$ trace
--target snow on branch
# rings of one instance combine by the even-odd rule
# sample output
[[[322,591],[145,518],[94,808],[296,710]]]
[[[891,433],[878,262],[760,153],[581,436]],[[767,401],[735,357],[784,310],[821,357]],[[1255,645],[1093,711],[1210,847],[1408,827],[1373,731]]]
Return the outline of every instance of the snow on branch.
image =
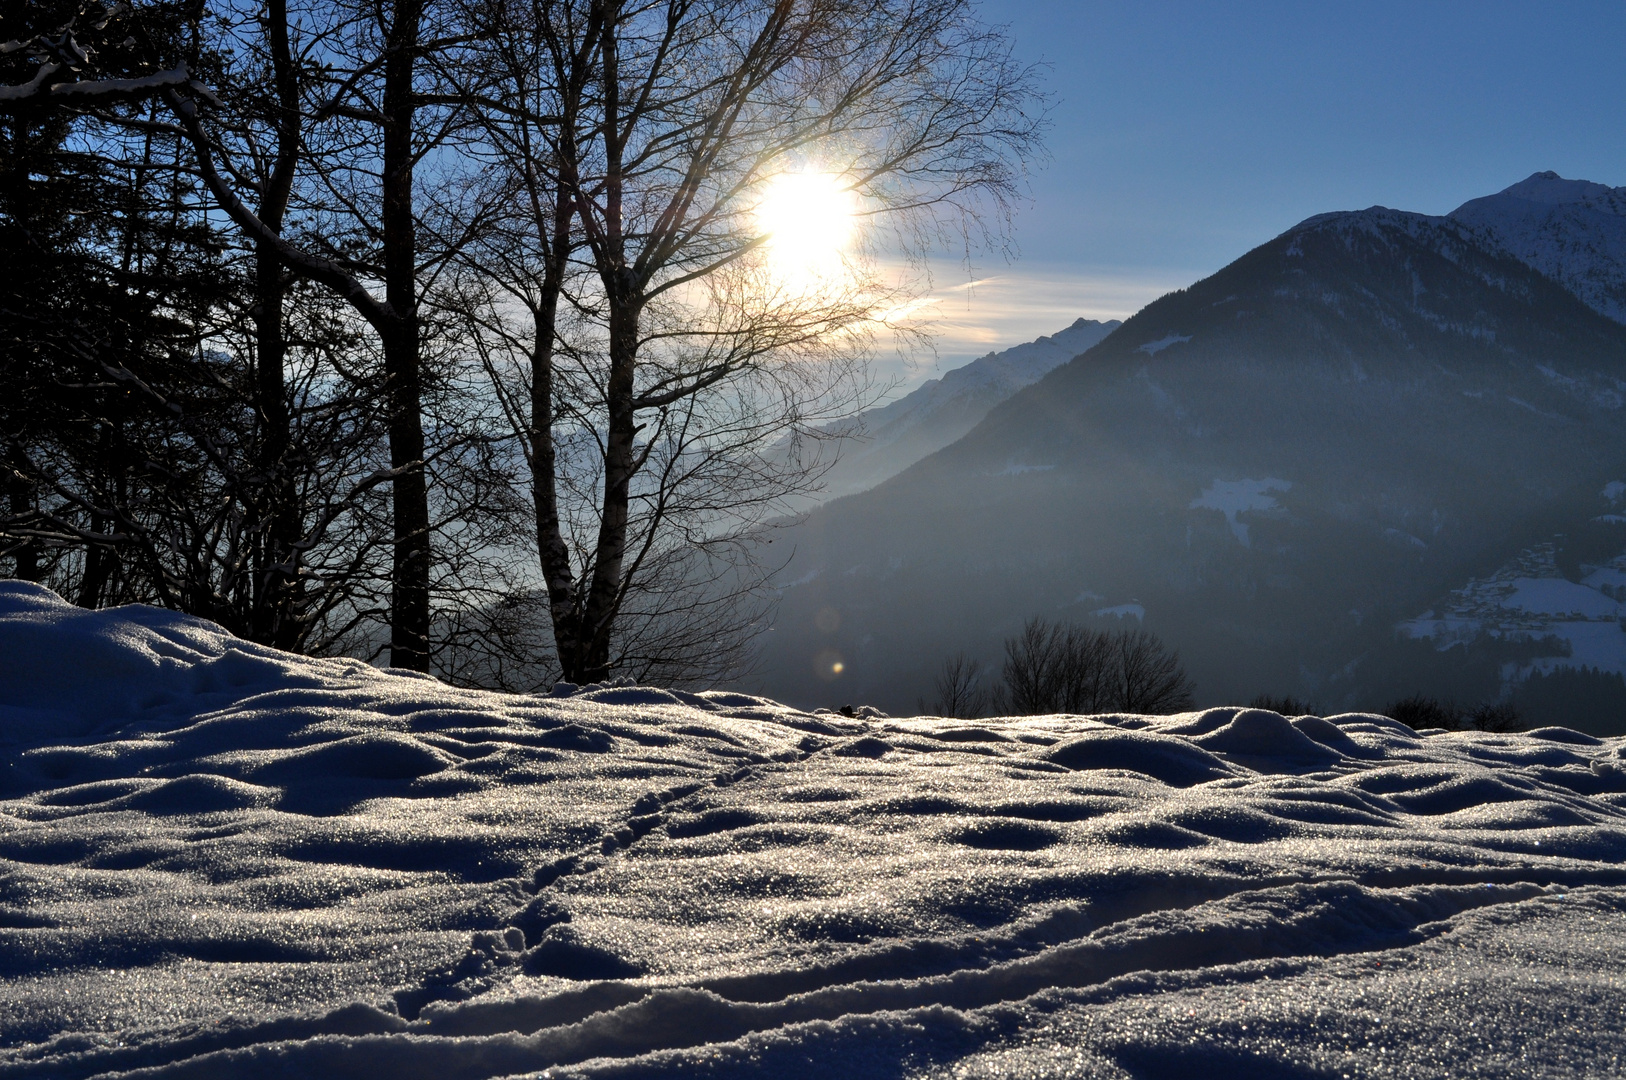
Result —
[[[61,64],[47,63],[41,65],[36,71],[33,78],[24,84],[0,86],[0,103],[16,102],[34,99],[49,91],[48,80],[63,68]],[[15,42],[6,42],[7,46],[15,45]]]
[[[83,10],[63,24],[22,39],[10,39],[0,44],[0,57],[20,53],[39,63],[26,81],[0,84],[0,109],[12,109],[44,101],[65,99],[98,101],[137,100],[149,97],[168,87],[188,86],[203,96],[213,98],[210,90],[193,82],[186,63],[146,74],[103,77],[95,60],[99,48],[79,42],[81,29],[99,35],[115,17],[130,11],[124,3],[114,3]],[[132,38],[123,43],[128,46],[136,40]]]
[[[51,85],[49,89],[50,96],[62,98],[94,98],[98,99],[125,98],[144,98],[167,88],[193,85],[187,66],[184,62],[171,69],[135,78],[85,80]]]

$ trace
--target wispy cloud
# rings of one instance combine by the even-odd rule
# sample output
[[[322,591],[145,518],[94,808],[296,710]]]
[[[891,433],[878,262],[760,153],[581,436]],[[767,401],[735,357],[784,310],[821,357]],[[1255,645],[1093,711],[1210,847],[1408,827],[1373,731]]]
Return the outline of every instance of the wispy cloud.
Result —
[[[927,332],[931,344],[900,353],[884,352],[877,360],[881,378],[898,383],[898,394],[982,355],[1057,332],[1079,318],[1124,319],[1164,293],[1184,287],[1201,275],[1173,273],[1150,276],[1143,270],[1117,272],[1104,268],[1084,268],[1025,264],[996,272],[951,282],[940,274],[928,292],[888,314],[889,321]]]

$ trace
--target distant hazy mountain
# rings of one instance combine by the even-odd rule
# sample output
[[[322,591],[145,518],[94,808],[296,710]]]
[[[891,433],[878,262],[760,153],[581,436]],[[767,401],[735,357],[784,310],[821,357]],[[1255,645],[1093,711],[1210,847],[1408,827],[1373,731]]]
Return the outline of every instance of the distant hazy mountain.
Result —
[[[825,477],[827,499],[871,488],[966,434],[995,406],[1055,368],[1097,344],[1121,324],[1120,320],[1099,321],[1080,318],[1063,331],[998,352],[993,352],[927,382],[905,396],[882,407],[869,410],[836,428],[844,435],[837,464]]]
[[[1566,534],[1555,562],[1578,580],[1626,549],[1626,519],[1606,496],[1626,474],[1626,330],[1459,220],[1375,209],[1313,217],[1198,284],[1154,302],[1092,349],[1000,404],[967,436],[872,490],[825,506],[799,528],[775,630],[765,637],[761,686],[784,700],[913,708],[943,656],[962,649],[997,669],[1001,641],[1033,614],[1118,625],[1137,619],[1181,651],[1204,704],[1291,692],[1328,708],[1377,707],[1414,690],[1471,699],[1494,690],[1499,672],[1562,646],[1496,638],[1494,624],[1470,646],[1396,634],[1396,627],[1559,532]]]
[[[1618,322],[1626,323],[1626,186],[1616,188],[1581,180],[1567,180],[1550,171],[1537,173],[1495,195],[1473,200],[1453,211],[1450,217],[1476,228],[1505,251],[1565,285],[1596,310]]]

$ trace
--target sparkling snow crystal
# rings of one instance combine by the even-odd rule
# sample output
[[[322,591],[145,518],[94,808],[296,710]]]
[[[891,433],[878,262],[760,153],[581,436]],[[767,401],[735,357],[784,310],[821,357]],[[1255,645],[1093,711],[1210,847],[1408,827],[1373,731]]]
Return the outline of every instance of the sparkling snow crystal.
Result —
[[[747,695],[604,686],[551,697],[489,695],[343,660],[300,659],[238,641],[206,622],[142,607],[81,612],[41,588],[7,581],[0,599],[0,1077],[178,1076],[468,1077],[525,1076],[1594,1076],[1619,1074],[1626,1027],[1626,744],[1554,727],[1523,735],[1421,734],[1372,714],[1293,718],[1232,707],[1171,716],[1054,716],[978,721],[811,715]]]

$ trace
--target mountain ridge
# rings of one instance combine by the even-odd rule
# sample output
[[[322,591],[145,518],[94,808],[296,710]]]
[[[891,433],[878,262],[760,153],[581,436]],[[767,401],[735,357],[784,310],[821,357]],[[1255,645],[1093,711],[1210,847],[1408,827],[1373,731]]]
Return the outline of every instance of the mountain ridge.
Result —
[[[838,439],[839,456],[823,478],[826,500],[868,489],[963,436],[1001,401],[1098,343],[1122,323],[1079,318],[1065,330],[1005,349],[991,352],[927,382],[895,401],[829,426],[825,431]]]
[[[765,658],[765,685],[778,697],[814,701],[832,692],[897,708],[886,687],[901,682],[926,690],[936,660],[963,649],[997,666],[1000,640],[1033,614],[1085,619],[1138,617],[1186,655],[1203,700],[1246,700],[1258,692],[1293,693],[1348,708],[1404,688],[1374,676],[1378,667],[1423,671],[1417,655],[1382,660],[1397,625],[1452,588],[1550,534],[1556,523],[1599,516],[1597,490],[1626,473],[1626,332],[1551,279],[1487,240],[1471,223],[1377,207],[1310,218],[1202,280],[1154,301],[1094,347],[996,406],[970,434],[870,491],[825,507],[798,529],[798,555]],[[843,663],[839,679],[819,667],[833,655]]]

